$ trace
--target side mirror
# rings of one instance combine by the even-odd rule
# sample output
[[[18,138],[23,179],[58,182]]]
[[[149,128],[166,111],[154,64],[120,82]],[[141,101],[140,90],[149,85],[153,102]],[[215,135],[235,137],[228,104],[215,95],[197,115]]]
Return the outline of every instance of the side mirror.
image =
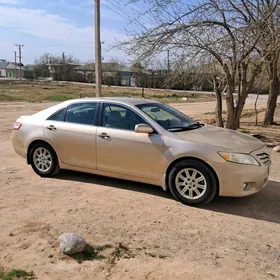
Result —
[[[150,134],[154,132],[153,128],[151,127],[147,124],[139,124],[135,126],[135,132],[138,133],[145,133]]]

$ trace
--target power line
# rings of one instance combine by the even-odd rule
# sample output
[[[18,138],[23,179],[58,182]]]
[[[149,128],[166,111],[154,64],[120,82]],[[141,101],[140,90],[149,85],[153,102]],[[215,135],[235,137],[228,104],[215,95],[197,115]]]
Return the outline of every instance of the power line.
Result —
[[[103,3],[101,5],[109,9],[115,13],[119,15],[125,19],[130,20],[128,21],[132,20],[128,17],[130,16],[128,15],[119,9],[119,12],[118,10],[107,5]],[[109,2],[107,2],[110,4],[113,4]]]
[[[111,6],[109,6],[103,3],[101,4],[104,6],[123,17],[130,20],[131,18],[129,14],[127,12],[120,8],[120,5],[117,5],[108,0],[104,0]]]
[[[128,20],[129,22],[127,25],[131,24],[135,26],[141,26],[145,29],[145,25],[140,20],[140,18],[144,18],[143,17],[150,21],[154,20],[153,19],[149,14],[140,7],[135,4],[134,5],[138,7],[138,9],[133,7],[130,3],[129,8],[130,9],[129,13],[124,9],[121,8],[121,3],[119,2],[115,3],[109,0],[104,0],[111,6],[105,5],[107,4],[102,3],[102,5],[121,16],[122,17]],[[132,11],[133,9],[136,14],[131,13],[131,9]]]
[[[133,10],[138,13],[142,11],[143,13],[144,11],[146,16],[146,11],[145,11],[142,9],[143,7],[138,6],[135,2],[133,6],[131,3],[127,4],[126,2],[125,6],[119,1],[115,2],[115,1],[108,0],[104,0],[113,6],[118,10],[125,14],[127,18],[132,19],[131,16],[131,10]],[[129,12],[124,9],[121,9],[121,7],[124,7],[129,8]],[[135,5],[138,8],[134,8]]]

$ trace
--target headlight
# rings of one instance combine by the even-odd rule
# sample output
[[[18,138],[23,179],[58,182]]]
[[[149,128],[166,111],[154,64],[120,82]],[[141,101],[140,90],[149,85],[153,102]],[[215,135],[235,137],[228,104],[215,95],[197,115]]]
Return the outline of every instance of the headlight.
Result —
[[[248,154],[231,153],[219,152],[219,155],[227,161],[241,164],[252,165],[260,166],[260,165],[254,157]]]

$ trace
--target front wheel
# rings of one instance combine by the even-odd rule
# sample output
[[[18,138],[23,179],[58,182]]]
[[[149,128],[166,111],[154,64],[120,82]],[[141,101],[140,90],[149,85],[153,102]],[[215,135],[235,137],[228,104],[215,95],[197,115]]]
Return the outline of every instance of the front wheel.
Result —
[[[169,175],[169,187],[172,194],[176,199],[183,203],[187,205],[194,205],[205,204],[209,202],[214,198],[217,193],[218,189],[218,183],[216,178],[211,169],[205,164],[199,161],[195,160],[183,160],[175,165],[172,169]]]
[[[33,169],[36,173],[42,177],[48,177],[56,174],[59,170],[58,162],[57,157],[55,153],[51,147],[48,144],[44,143],[36,143],[32,148],[30,152],[30,157],[31,165]]]

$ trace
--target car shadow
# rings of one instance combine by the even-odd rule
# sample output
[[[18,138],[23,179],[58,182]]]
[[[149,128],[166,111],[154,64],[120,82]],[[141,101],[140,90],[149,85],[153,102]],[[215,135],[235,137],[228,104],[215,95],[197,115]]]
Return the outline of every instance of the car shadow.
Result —
[[[121,189],[135,192],[139,192],[152,195],[170,199],[173,199],[173,197],[170,193],[165,191],[159,186],[152,185],[130,181],[119,179],[85,173],[78,172],[74,171],[63,170],[59,175],[55,176],[55,179],[63,180],[74,181],[85,183],[94,184],[100,185],[112,188],[117,188]]]
[[[200,209],[209,210],[226,214],[233,215],[276,223],[280,223],[280,182],[270,181],[269,182],[265,189],[258,193],[247,197],[232,198],[228,197],[217,197],[211,202],[205,205],[199,206]],[[170,192],[165,192],[158,186],[151,185],[129,181],[94,175],[71,171],[62,171],[55,179],[81,182],[85,183],[101,185],[112,188],[117,188],[130,191],[144,193],[169,199],[174,199]]]
[[[260,192],[256,194],[246,197],[235,198],[223,197],[218,197],[214,200],[208,204],[201,207],[204,209],[227,214],[240,216],[254,219],[267,221],[269,222],[280,223],[280,182],[273,181],[269,181],[268,185]]]

